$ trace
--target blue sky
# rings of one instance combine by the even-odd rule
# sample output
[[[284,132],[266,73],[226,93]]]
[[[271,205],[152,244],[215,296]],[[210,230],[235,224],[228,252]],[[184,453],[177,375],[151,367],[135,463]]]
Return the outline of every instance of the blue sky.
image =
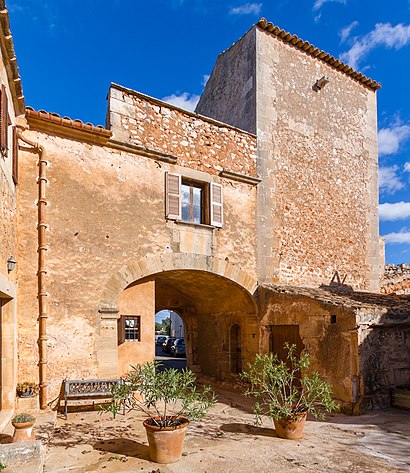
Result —
[[[218,55],[241,36],[262,16],[279,26],[339,58],[382,84],[378,97],[380,188],[380,234],[386,238],[386,263],[410,262],[410,95],[408,91],[410,76],[410,0],[264,0],[253,2],[233,0],[7,0],[12,29],[27,105],[96,124],[104,124],[106,109],[106,94],[111,81],[190,109],[194,107]]]

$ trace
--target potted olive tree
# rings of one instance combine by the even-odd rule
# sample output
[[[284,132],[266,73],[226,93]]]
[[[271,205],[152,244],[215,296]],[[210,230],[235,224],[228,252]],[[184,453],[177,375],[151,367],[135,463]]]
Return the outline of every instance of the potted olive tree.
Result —
[[[188,418],[195,420],[202,419],[210,408],[216,403],[215,395],[209,386],[205,386],[199,391],[196,386],[196,376],[191,370],[160,369],[160,363],[154,362],[133,366],[130,372],[123,378],[123,383],[113,386],[111,403],[101,407],[103,411],[112,413],[114,417],[122,410],[128,411],[137,410],[143,412],[147,417],[143,424],[146,430],[151,460],[158,463],[172,463],[178,461],[182,454],[182,445],[189,422]]]
[[[296,346],[286,343],[287,361],[280,360],[276,354],[269,354],[257,355],[255,361],[249,365],[249,369],[241,374],[242,379],[248,383],[245,395],[257,398],[254,409],[256,424],[260,424],[262,415],[272,418],[277,435],[282,438],[293,439],[298,439],[302,437],[304,425],[308,412],[316,418],[323,418],[325,412],[330,412],[339,408],[338,404],[332,399],[332,386],[321,379],[319,373],[315,372],[309,374],[308,370],[310,366],[310,354],[303,354],[299,358],[296,354]]]

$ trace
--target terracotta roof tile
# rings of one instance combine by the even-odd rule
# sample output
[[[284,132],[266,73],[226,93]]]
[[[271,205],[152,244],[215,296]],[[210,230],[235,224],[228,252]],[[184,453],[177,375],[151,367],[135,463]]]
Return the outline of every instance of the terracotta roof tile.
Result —
[[[62,117],[58,114],[53,112],[47,112],[43,110],[36,111],[31,107],[26,107],[26,114],[27,118],[32,118],[37,119],[66,127],[91,133],[99,135],[107,138],[111,138],[112,132],[101,125],[94,125],[89,122],[85,123],[78,119],[72,119],[66,116]]]
[[[308,54],[319,59],[328,64],[335,69],[340,71],[349,76],[353,79],[374,90],[380,89],[381,85],[380,83],[364,76],[363,74],[354,70],[353,68],[332,56],[324,51],[320,50],[313,45],[295,35],[293,35],[267,21],[265,18],[261,18],[257,24],[258,27],[273,34],[282,40],[304,51]]]
[[[14,48],[13,40],[10,28],[9,17],[4,0],[0,0],[0,26],[1,42],[4,48],[4,60],[6,64],[6,69],[9,77],[8,78],[12,92],[15,109],[17,114],[24,114],[25,105],[21,79]]]

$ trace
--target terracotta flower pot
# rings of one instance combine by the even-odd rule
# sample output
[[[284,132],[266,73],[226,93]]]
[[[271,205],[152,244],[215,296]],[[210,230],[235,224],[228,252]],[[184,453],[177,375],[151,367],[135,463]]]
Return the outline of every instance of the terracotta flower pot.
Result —
[[[13,435],[12,442],[13,443],[27,441],[34,441],[35,437],[33,431],[33,427],[35,420],[27,422],[11,422],[15,430]]]
[[[307,412],[303,412],[298,414],[296,418],[287,418],[278,420],[274,419],[274,424],[277,435],[281,438],[294,440],[302,438],[303,432],[304,427],[307,416]]]
[[[151,461],[158,463],[165,464],[177,462],[181,458],[183,442],[185,437],[186,429],[189,423],[188,419],[180,417],[179,420],[181,424],[175,427],[166,427],[162,428],[154,425],[150,425],[150,419],[145,420],[143,424],[146,429],[147,437],[149,445],[149,450]]]

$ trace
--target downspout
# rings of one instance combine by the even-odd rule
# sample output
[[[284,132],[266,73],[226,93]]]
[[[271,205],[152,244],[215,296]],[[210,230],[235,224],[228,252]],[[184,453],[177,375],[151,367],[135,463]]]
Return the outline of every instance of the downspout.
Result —
[[[44,147],[38,143],[33,142],[22,136],[22,132],[18,131],[18,138],[25,143],[35,149],[34,152],[38,154],[38,199],[37,203],[38,211],[37,229],[38,237],[38,269],[37,273],[38,281],[38,290],[39,326],[39,336],[38,340],[39,354],[39,385],[40,389],[39,393],[40,409],[47,409],[47,318],[46,301],[47,293],[45,289],[46,283],[46,275],[47,271],[45,267],[46,255],[47,248],[46,245],[46,231],[47,225],[45,222],[45,206],[47,205],[46,196],[46,185],[47,181],[46,174],[47,163],[46,158],[46,151]]]

